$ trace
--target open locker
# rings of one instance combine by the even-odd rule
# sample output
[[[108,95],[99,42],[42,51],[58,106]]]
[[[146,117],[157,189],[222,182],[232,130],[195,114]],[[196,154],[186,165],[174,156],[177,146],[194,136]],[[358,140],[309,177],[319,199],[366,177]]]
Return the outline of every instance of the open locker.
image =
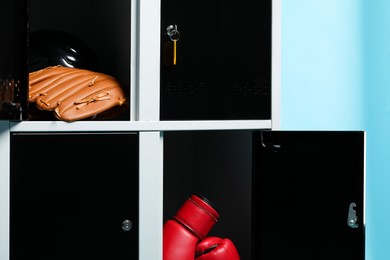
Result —
[[[131,71],[130,67],[131,51],[131,1],[121,1],[117,0],[111,1],[102,0],[94,1],[77,1],[73,0],[65,1],[36,0],[28,2],[29,10],[28,14],[29,24],[29,71],[36,71],[47,67],[59,65],[66,67],[73,67],[102,73],[110,76],[117,80],[120,86],[124,90],[127,101],[120,109],[112,109],[106,113],[102,113],[102,117],[91,118],[95,120],[130,120],[130,89]],[[52,113],[36,109],[35,103],[31,102],[29,108],[30,120],[56,120]]]
[[[282,260],[288,258],[313,259],[336,259],[363,260],[365,256],[364,189],[365,161],[365,133],[361,131],[271,131],[234,130],[232,131],[208,131],[164,132],[164,222],[172,216],[191,193],[198,193],[209,199],[220,213],[220,219],[210,232],[209,236],[229,237],[235,244],[242,259]]]
[[[108,1],[104,0],[92,1],[77,1],[73,0],[61,1],[39,0],[30,1],[26,0],[3,0],[0,8],[5,11],[1,18],[0,32],[3,39],[0,46],[0,119],[17,120],[40,120],[44,121],[57,120],[52,112],[36,108],[34,100],[29,99],[29,73],[60,65],[62,67],[82,69],[105,74],[116,79],[126,101],[120,108],[116,107],[87,119],[102,120],[130,120],[131,50],[132,16],[131,1]],[[42,94],[47,95],[48,90]]]

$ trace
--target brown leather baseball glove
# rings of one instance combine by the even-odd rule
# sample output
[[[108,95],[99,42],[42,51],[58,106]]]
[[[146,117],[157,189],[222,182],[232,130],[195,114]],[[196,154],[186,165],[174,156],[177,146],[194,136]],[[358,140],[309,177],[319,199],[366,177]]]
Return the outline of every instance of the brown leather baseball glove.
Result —
[[[53,66],[37,71],[29,73],[29,102],[34,102],[39,110],[53,111],[57,119],[70,122],[93,117],[103,112],[111,109],[117,106],[123,106],[127,105],[127,98],[122,88],[116,79],[108,75],[83,69],[73,68],[58,66]]]

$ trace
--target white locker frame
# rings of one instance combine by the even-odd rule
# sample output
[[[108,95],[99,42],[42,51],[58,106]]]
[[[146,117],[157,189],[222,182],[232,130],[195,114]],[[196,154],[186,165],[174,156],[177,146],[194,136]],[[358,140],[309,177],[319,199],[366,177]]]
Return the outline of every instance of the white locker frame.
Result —
[[[59,121],[29,121],[17,122],[2,120],[0,124],[0,259],[9,260],[10,182],[10,134],[17,131],[32,132],[43,131],[135,131],[140,133],[139,154],[139,172],[140,176],[139,187],[139,260],[162,259],[163,179],[163,131],[192,130],[200,130],[279,129],[280,121],[281,75],[281,0],[273,0],[272,5],[272,120],[183,121],[159,121],[160,69],[160,0],[132,0],[132,17],[131,76],[131,110],[130,121],[93,121],[82,121],[70,123]]]

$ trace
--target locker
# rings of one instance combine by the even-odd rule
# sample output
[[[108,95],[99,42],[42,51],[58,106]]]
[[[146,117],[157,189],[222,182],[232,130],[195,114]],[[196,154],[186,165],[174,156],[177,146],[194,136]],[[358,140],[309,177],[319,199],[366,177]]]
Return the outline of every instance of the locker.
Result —
[[[163,0],[161,4],[161,59],[160,71],[161,75],[160,92],[160,120],[206,120],[271,119],[271,77],[272,1],[255,1],[245,0],[238,3],[234,1],[181,1]]]
[[[98,133],[79,132],[75,133],[31,133],[15,132],[11,135],[10,204],[10,260],[31,259],[29,260],[80,259],[138,259],[138,154],[138,134],[134,132]]]
[[[189,191],[201,194],[210,200],[220,213],[220,219],[211,231],[209,235],[231,238],[236,245],[242,259],[253,259],[276,260],[289,258],[312,259],[365,259],[365,220],[364,216],[365,204],[365,133],[361,131],[255,131],[226,131],[180,132],[165,133],[164,198],[164,220],[172,216]]]

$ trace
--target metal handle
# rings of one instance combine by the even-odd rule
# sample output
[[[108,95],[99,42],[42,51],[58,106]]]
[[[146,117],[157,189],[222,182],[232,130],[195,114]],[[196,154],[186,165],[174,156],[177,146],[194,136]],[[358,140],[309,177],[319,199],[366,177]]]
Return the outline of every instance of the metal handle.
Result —
[[[357,228],[359,227],[358,218],[354,209],[356,206],[356,204],[355,203],[351,203],[349,206],[348,215],[347,225],[352,228]]]

